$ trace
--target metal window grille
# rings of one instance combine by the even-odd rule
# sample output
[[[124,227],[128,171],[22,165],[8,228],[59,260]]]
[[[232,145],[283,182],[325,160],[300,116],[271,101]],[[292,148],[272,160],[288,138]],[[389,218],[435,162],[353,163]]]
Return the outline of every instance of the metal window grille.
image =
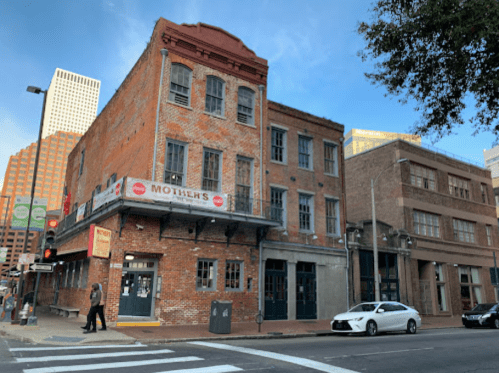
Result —
[[[220,167],[220,153],[208,150],[204,150],[203,175],[203,190],[214,191],[219,191]]]
[[[310,166],[311,144],[311,139],[309,138],[304,137],[300,136],[299,139],[299,167],[306,168],[311,168]]]
[[[199,260],[198,263],[196,286],[199,289],[212,289],[214,285],[215,271],[214,260]]]
[[[330,234],[336,234],[338,233],[337,224],[337,206],[338,200],[326,199],[326,219],[327,233]]]
[[[169,100],[181,105],[189,106],[190,96],[190,81],[191,71],[187,67],[176,64],[172,65],[171,81],[169,97]]]
[[[311,229],[311,205],[312,197],[307,195],[301,194],[299,196],[299,215],[300,229],[303,230],[310,231]]]
[[[218,115],[223,115],[223,88],[224,84],[222,80],[212,76],[207,77],[206,96],[205,111],[211,113]]]
[[[336,146],[332,144],[326,143],[324,145],[324,172],[328,174],[335,174],[336,152]]]
[[[271,151],[271,158],[272,160],[280,162],[284,162],[284,141],[285,131],[280,130],[278,129],[272,128]]]
[[[184,163],[185,145],[173,143],[169,142],[167,146],[167,150],[165,166],[164,181],[165,183],[182,186],[184,182]]]
[[[238,91],[238,107],[237,120],[242,123],[249,124],[253,124],[253,119],[254,97],[254,92],[246,87],[240,87]]]
[[[227,262],[226,265],[225,284],[225,288],[228,289],[235,289],[233,290],[241,289],[241,263],[237,262]]]
[[[276,188],[271,188],[271,194],[270,192],[271,202],[271,220],[281,222],[282,224],[283,220],[284,204],[284,191]]]
[[[252,210],[251,205],[251,170],[252,162],[247,159],[237,158],[236,175],[236,205],[235,207],[236,211],[246,212],[250,212]]]

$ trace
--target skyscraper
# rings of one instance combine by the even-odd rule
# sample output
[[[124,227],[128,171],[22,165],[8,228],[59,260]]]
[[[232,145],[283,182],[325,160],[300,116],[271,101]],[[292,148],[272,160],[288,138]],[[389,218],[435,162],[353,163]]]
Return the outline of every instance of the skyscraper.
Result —
[[[7,261],[0,264],[0,272],[16,264],[23,249],[25,231],[11,230],[10,225],[15,196],[30,197],[36,154],[37,143],[35,142],[10,157],[5,176],[0,201],[0,222],[0,246],[8,248]],[[56,210],[61,208],[66,170],[67,157],[81,137],[79,133],[67,132],[57,132],[42,140],[35,191],[35,198],[47,198],[47,210]],[[28,240],[28,251],[30,251],[31,240]],[[7,216],[7,224],[5,224],[5,216]],[[31,231],[28,236],[34,236]]]
[[[383,132],[381,131],[371,130],[351,129],[345,136],[345,157],[349,157],[359,153],[373,148],[394,140],[397,139],[401,139],[415,144],[421,146],[421,137],[417,135],[413,135],[400,133]]]
[[[42,134],[43,139],[57,131],[65,131],[83,134],[90,126],[96,117],[97,111],[100,88],[100,81],[95,79],[90,78],[58,68],[57,67],[47,93],[47,99],[44,118],[44,126]]]

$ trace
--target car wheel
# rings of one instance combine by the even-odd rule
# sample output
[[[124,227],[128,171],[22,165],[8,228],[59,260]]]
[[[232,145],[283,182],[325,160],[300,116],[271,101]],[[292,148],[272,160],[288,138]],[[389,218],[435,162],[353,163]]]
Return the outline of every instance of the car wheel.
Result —
[[[369,320],[366,325],[366,335],[369,336],[375,336],[377,333],[377,325],[373,320]]]
[[[409,334],[416,334],[417,330],[417,326],[415,321],[411,319],[411,320],[408,321],[407,326],[406,333]]]
[[[495,319],[493,323],[493,327],[496,329],[499,329],[499,319]]]
[[[467,322],[463,325],[467,328],[471,328],[472,327],[471,323]]]

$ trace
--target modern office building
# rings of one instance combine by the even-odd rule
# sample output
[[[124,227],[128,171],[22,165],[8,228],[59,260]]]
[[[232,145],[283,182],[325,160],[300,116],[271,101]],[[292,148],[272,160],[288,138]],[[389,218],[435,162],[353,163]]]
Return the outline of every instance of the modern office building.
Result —
[[[493,188],[494,188],[494,196],[496,207],[496,213],[499,220],[499,145],[488,150],[484,149],[483,154],[484,152],[484,159],[485,167],[489,169],[491,172]]]
[[[53,134],[57,131],[63,131],[84,134],[96,117],[100,90],[100,81],[58,68],[57,67],[48,89],[44,119],[44,127],[42,133],[43,138]]]
[[[381,145],[396,139],[401,139],[421,146],[421,137],[417,135],[413,135],[400,133],[383,132],[374,130],[353,129],[346,133],[344,147],[345,145],[345,157],[348,157]]]
[[[31,192],[37,147],[37,143],[33,143],[10,158],[5,175],[0,201],[1,236],[0,245],[9,249],[6,262],[0,264],[1,271],[11,267],[16,264],[23,249],[25,231],[11,230],[10,226],[15,196],[29,197]],[[66,164],[68,155],[79,140],[81,135],[76,133],[59,131],[42,140],[37,175],[37,182],[35,188],[35,198],[47,198],[47,210],[57,210],[61,208],[66,170]],[[28,247],[31,248],[31,242],[28,240]],[[28,233],[32,237],[33,233]]]

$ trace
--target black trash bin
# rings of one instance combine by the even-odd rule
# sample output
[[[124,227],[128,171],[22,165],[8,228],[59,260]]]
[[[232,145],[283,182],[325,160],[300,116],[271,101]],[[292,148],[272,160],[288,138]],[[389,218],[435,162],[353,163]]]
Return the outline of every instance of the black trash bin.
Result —
[[[232,301],[212,301],[211,306],[210,320],[209,327],[209,332],[216,334],[231,334],[231,323],[232,305]]]

